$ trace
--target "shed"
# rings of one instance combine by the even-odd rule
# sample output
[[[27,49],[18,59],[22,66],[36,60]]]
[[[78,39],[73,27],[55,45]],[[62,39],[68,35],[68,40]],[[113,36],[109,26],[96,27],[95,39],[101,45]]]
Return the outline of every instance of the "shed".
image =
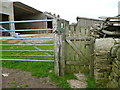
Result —
[[[45,13],[32,7],[25,4],[21,2],[16,1],[14,2],[13,2],[9,0],[5,0],[3,1],[4,0],[0,1],[0,6],[2,6],[0,12],[1,18],[2,16],[1,21],[16,21],[31,20],[44,20],[56,18],[54,15],[50,15],[49,13]],[[3,27],[8,30],[14,30],[14,29],[18,30],[23,29],[23,30],[28,29],[43,29],[52,28],[52,22],[41,22],[43,23],[39,22],[40,23],[36,22],[38,23],[20,23],[12,24],[14,23],[10,24],[4,24]],[[36,34],[45,33],[48,31],[28,31],[30,32],[22,31],[23,32],[16,31],[16,33],[27,34]],[[3,35],[8,36],[9,34],[10,33],[4,32]],[[2,33],[1,34],[2,36]]]
[[[15,21],[30,20],[40,20],[53,19],[50,17],[49,19],[49,17],[44,14],[46,13],[43,13],[43,12],[36,9],[23,3],[19,2],[13,2],[14,11],[14,15]],[[21,23],[23,24],[19,23],[15,24],[15,28],[16,30],[19,29],[41,29],[52,28],[52,22],[45,22],[39,23],[41,22],[37,23]],[[18,32],[16,33],[27,34],[37,34],[44,33],[47,31],[32,31],[26,32],[22,31],[24,32]]]
[[[102,20],[90,18],[82,17],[78,17],[76,18],[77,20],[77,29],[78,27],[80,31],[78,31],[82,33],[80,34],[84,36],[85,35],[89,35],[93,32],[90,31],[93,26],[94,28],[95,24],[99,24],[103,22]],[[94,33],[95,35],[97,34],[95,33]]]

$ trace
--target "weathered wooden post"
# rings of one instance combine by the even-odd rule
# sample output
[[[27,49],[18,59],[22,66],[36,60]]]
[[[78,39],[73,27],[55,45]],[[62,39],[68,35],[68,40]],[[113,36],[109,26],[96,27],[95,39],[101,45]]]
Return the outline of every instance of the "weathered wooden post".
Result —
[[[94,48],[95,38],[91,37],[90,46],[90,77],[94,77]]]
[[[67,22],[65,20],[61,19],[55,19],[53,22],[55,36],[54,39],[55,54],[55,68],[54,66],[55,70],[55,74],[59,76],[62,75],[62,77],[65,73],[65,53],[66,55],[65,50],[66,44],[65,46],[66,42],[66,39],[65,41],[66,37],[66,28]]]

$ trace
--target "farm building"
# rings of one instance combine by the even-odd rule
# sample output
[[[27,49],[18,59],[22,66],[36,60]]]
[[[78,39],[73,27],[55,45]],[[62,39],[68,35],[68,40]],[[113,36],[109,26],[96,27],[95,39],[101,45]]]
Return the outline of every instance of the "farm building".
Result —
[[[101,17],[101,19],[104,18],[106,19],[101,20],[88,18],[78,17],[77,18],[77,22],[78,20],[77,27],[81,28],[80,29],[80,32],[83,33],[87,33],[93,35],[91,36],[100,37],[104,37],[102,36],[111,37],[119,37],[120,33],[119,30],[120,27],[118,23],[119,17]],[[104,26],[104,30],[100,30],[101,26]],[[103,23],[108,22],[110,23],[106,25],[106,24]],[[97,28],[98,31],[96,31]],[[90,32],[91,31],[93,32]]]
[[[43,12],[33,8],[20,2],[13,2],[14,12],[14,17],[15,21],[28,20],[41,20],[52,19],[55,17],[51,17],[46,14]],[[52,28],[52,22],[44,22],[40,23],[24,23],[22,24],[18,23],[20,24],[15,24],[15,28],[16,30],[19,29],[41,29]],[[28,34],[32,33],[30,34],[36,33],[40,33],[45,31],[30,31],[32,32],[20,32],[18,33],[27,34],[28,33]]]
[[[85,26],[83,25],[90,26],[91,26],[95,24],[101,23],[101,20],[97,19],[88,18],[84,17],[77,17],[78,25],[81,24],[80,26]],[[86,22],[88,23],[83,23]]]
[[[78,33],[81,33],[83,35],[87,34],[85,33],[90,34],[90,32],[91,28],[95,26],[95,24],[99,24],[103,22],[102,20],[89,18],[83,17],[77,17],[76,20],[77,18],[77,23],[72,23],[70,26],[71,33],[72,32],[76,31],[74,30],[79,30]],[[96,35],[96,33],[93,33],[93,35]],[[77,28],[79,29],[76,29]]]
[[[53,16],[51,13],[45,12],[40,11],[34,8],[22,3],[23,2],[12,2],[7,0],[5,1],[0,3],[1,7],[2,8],[0,12],[2,16],[2,19],[0,20],[5,21],[12,21],[16,20],[14,21],[30,20],[43,20],[56,18],[55,13]],[[12,30],[17,29],[15,30],[26,29],[41,29],[52,28],[52,22],[44,22],[40,23],[18,23],[5,26],[7,25],[3,25],[3,27],[9,30],[9,29]],[[15,33],[28,34],[37,34],[47,32],[45,31],[34,31],[26,32],[22,31],[24,32],[17,32]],[[8,35],[8,33],[4,32],[3,35]],[[51,32],[53,31],[48,31]]]
[[[81,34],[84,35],[89,34],[90,35],[92,33],[92,35],[98,35],[96,34],[98,33],[94,32],[95,33],[89,31],[93,28],[91,27],[93,27],[98,24],[102,23],[104,21],[97,19],[89,18],[81,17],[77,17],[77,27],[81,28],[80,29]]]
[[[1,17],[0,21],[13,21],[14,20],[14,16],[13,11],[14,13],[13,8],[13,3],[7,0],[2,1],[4,0],[0,1],[0,17]],[[14,24],[9,24],[11,25],[5,24],[2,26],[5,27],[7,29],[12,29],[10,30],[14,29]],[[5,33],[4,31],[3,35],[9,35],[9,33]],[[1,34],[2,34],[2,33],[1,32]]]

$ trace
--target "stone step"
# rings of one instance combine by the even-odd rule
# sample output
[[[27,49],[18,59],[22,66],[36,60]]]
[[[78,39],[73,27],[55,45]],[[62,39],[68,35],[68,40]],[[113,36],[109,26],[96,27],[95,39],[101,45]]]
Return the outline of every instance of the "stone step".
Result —
[[[80,73],[75,73],[77,74],[74,74],[78,80],[68,80],[66,81],[70,84],[71,88],[87,88],[87,82],[86,81],[87,79],[84,74]]]
[[[83,81],[75,80],[68,80],[66,81],[70,84],[71,88],[86,88],[87,87],[87,83]]]
[[[75,73],[77,74],[74,74],[78,80],[82,81],[86,81],[87,79],[84,74],[80,73]]]

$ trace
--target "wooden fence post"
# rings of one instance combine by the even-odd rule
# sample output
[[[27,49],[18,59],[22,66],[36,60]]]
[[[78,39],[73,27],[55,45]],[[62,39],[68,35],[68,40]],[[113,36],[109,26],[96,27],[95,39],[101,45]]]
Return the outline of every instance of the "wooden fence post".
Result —
[[[91,37],[90,46],[90,54],[91,52],[90,57],[90,77],[94,77],[94,48],[95,38]]]
[[[66,42],[65,38],[66,40],[66,34],[65,36],[66,32],[66,21],[62,19],[57,19],[54,21],[53,22],[54,27],[55,31],[54,29],[55,35],[54,41],[55,53],[55,68],[54,66],[55,70],[55,74],[59,76],[61,75],[62,77],[65,73],[65,56],[66,52],[65,54],[66,49],[65,51],[66,44],[65,46]]]

